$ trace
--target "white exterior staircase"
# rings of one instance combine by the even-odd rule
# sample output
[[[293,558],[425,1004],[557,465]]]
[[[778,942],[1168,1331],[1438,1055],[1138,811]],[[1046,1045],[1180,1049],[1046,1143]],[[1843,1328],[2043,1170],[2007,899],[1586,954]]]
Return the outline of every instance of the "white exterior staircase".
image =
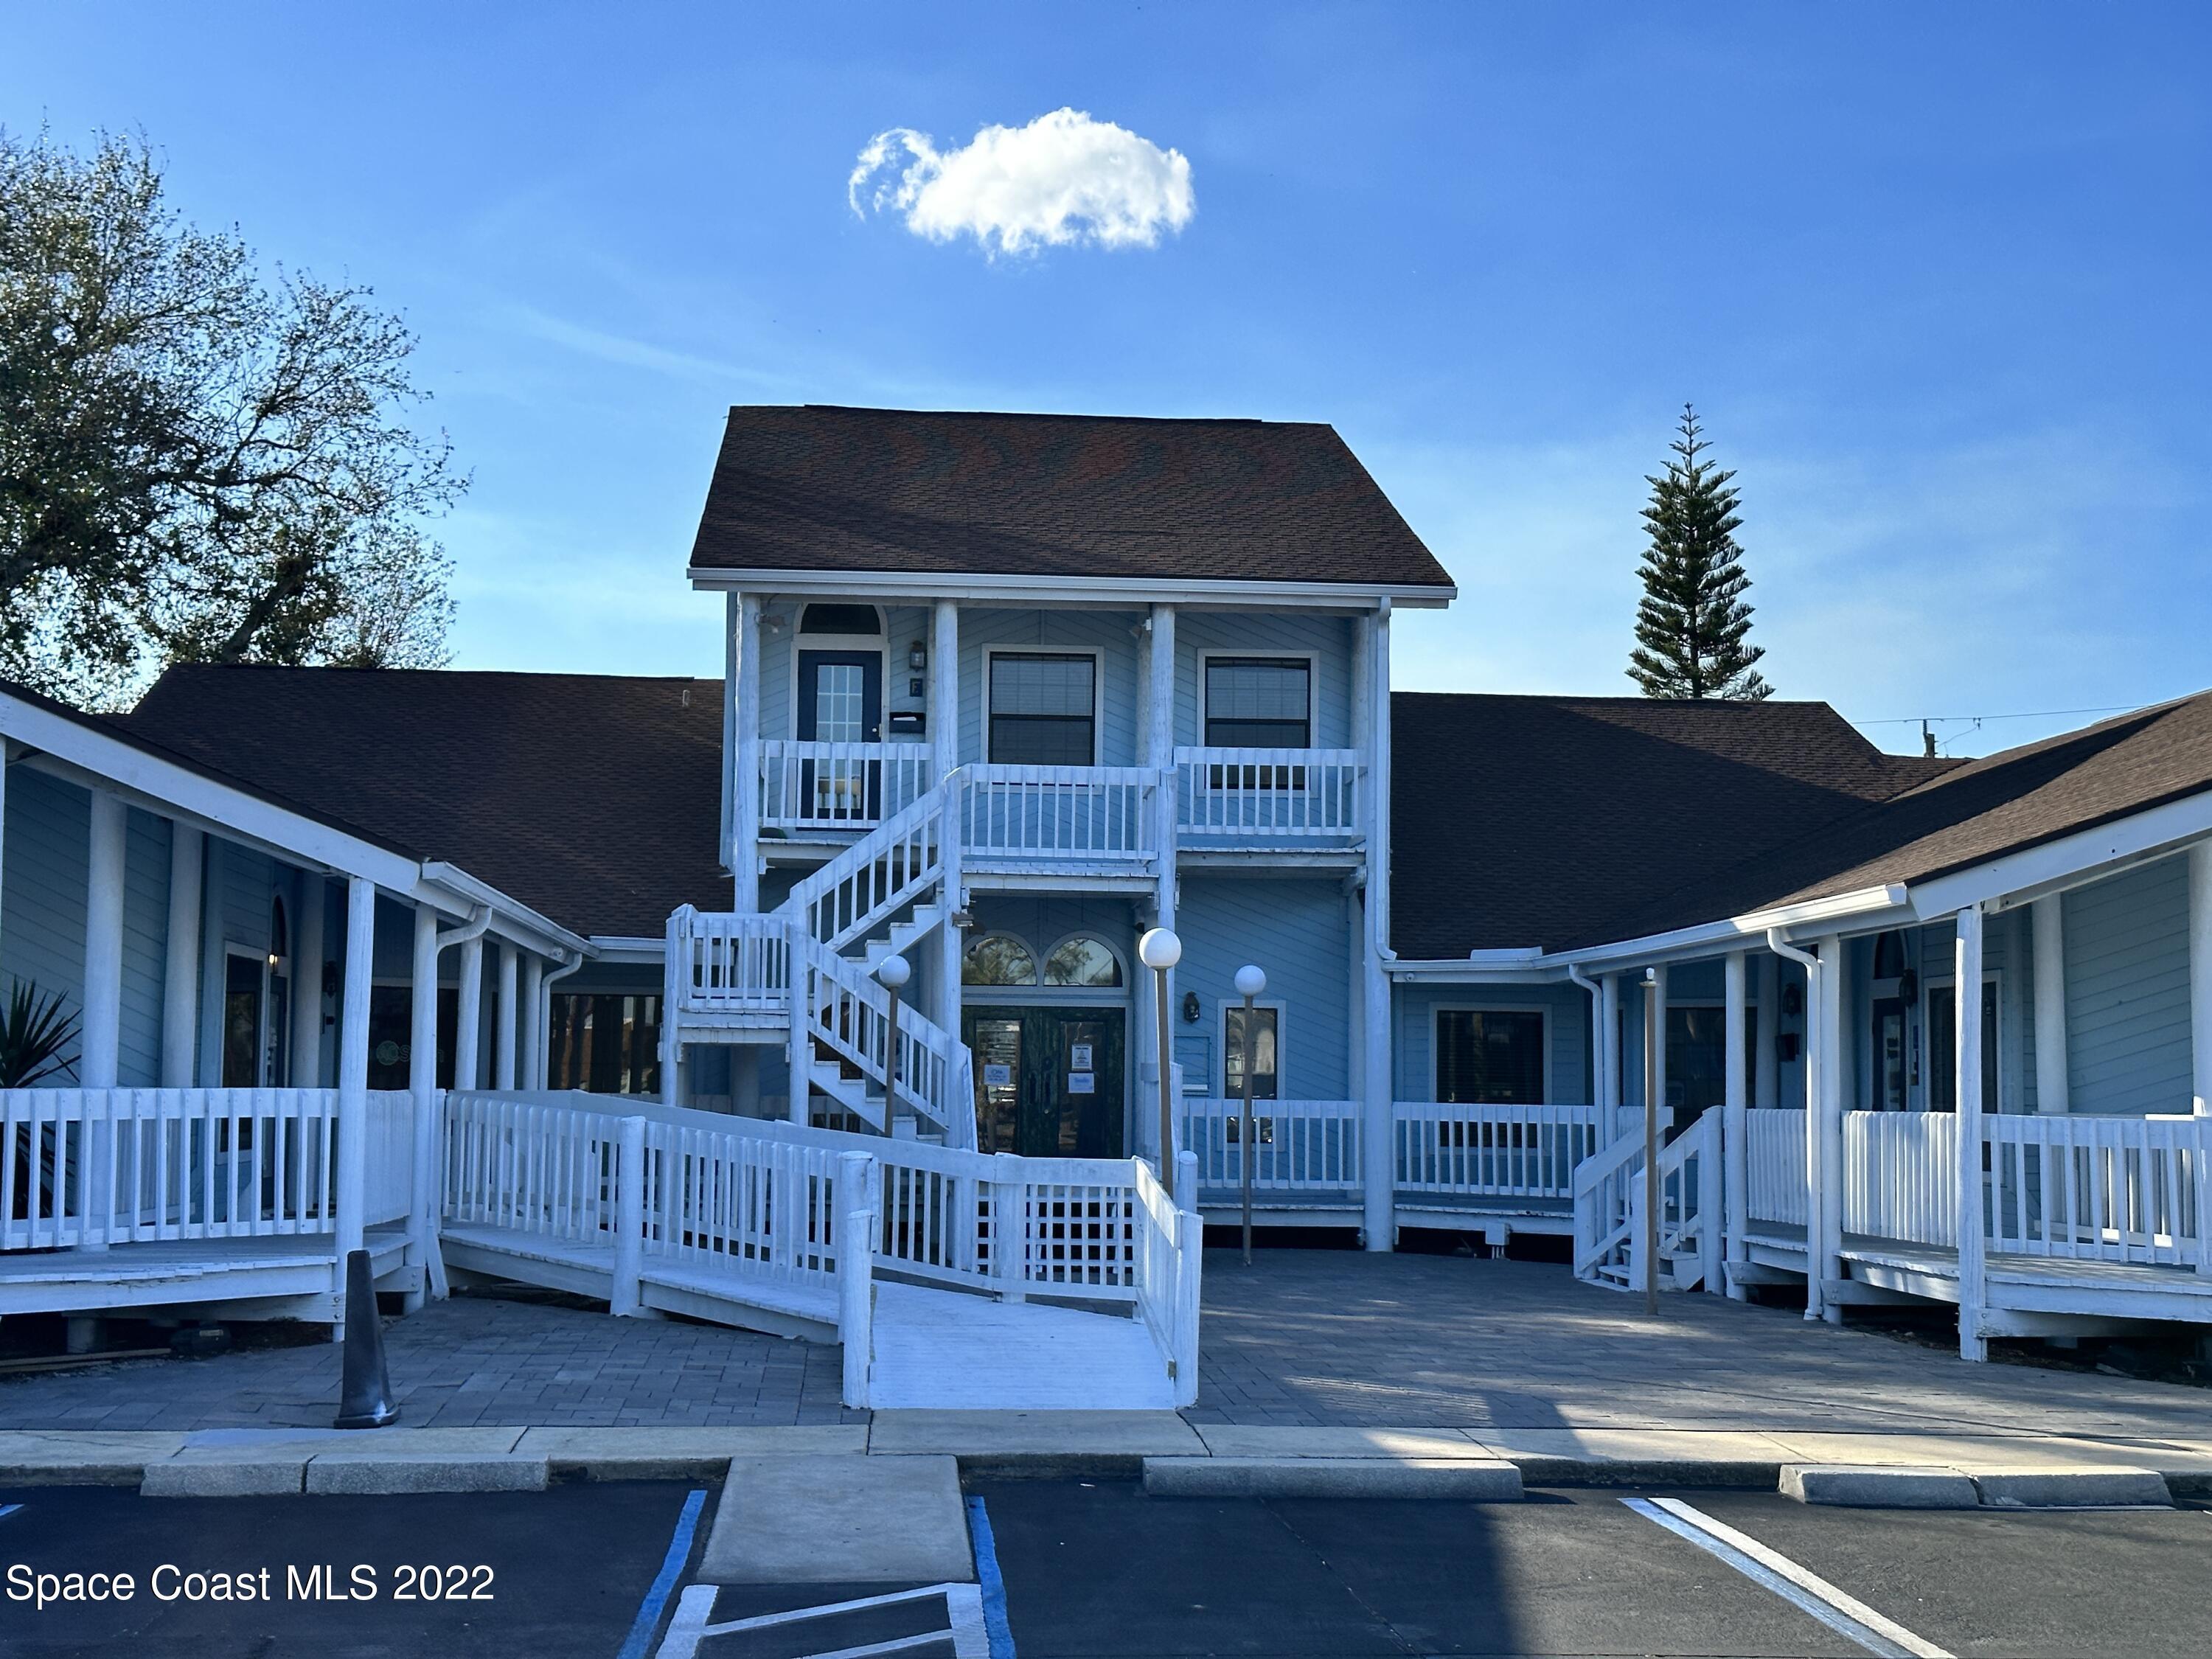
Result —
[[[1667,1290],[1721,1290],[1721,1108],[1712,1108],[1659,1152],[1658,1285]],[[1641,1291],[1644,1284],[1645,1191],[1644,1138],[1632,1131],[1577,1165],[1574,1172],[1574,1273],[1583,1281],[1621,1291]]]

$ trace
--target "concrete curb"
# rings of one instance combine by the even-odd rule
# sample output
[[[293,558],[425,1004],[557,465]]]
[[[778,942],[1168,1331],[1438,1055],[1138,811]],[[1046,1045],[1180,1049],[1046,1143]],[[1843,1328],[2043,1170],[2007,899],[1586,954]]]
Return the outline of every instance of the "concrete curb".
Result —
[[[1146,1492],[1152,1496],[1182,1498],[1282,1498],[1438,1499],[1467,1502],[1513,1502],[1523,1498],[1522,1473],[1507,1461],[1480,1459],[1195,1457],[1174,1456],[1145,1458],[1142,1470]]]
[[[406,1493],[543,1491],[550,1481],[547,1460],[506,1454],[439,1457],[394,1455],[365,1452],[319,1454],[307,1464],[304,1491],[310,1494],[383,1495]]]
[[[1971,1477],[1952,1468],[1839,1465],[1790,1465],[1781,1470],[1778,1488],[1782,1494],[1804,1504],[1820,1505],[1929,1510],[1977,1509],[1981,1500]]]
[[[186,1453],[176,1458],[147,1464],[138,1486],[142,1496],[198,1498],[296,1496],[304,1493],[307,1457],[197,1456]]]
[[[2172,1500],[2167,1480],[2155,1470],[2130,1466],[2101,1468],[2076,1468],[1976,1472],[1972,1475],[1983,1505],[1990,1507],[2028,1507],[2078,1505],[2169,1507]]]

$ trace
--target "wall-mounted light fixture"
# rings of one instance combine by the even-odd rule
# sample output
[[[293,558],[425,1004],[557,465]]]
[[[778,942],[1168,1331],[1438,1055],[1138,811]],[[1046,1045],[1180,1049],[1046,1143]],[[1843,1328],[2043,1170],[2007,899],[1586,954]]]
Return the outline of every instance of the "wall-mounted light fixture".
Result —
[[[927,653],[924,644],[918,639],[911,647],[908,655],[908,666],[914,672],[920,672],[926,669],[927,663]]]
[[[1182,1003],[1182,1013],[1184,1023],[1197,1024],[1201,1018],[1201,1006],[1200,998],[1195,991],[1187,991]]]

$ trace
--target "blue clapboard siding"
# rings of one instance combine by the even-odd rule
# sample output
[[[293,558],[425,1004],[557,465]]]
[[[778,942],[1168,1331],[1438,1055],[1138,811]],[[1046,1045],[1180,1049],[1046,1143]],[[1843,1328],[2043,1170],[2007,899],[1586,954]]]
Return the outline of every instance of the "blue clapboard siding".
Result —
[[[1589,995],[1571,983],[1538,985],[1442,985],[1423,982],[1397,986],[1394,1000],[1394,1098],[1424,1102],[1435,1097],[1434,1059],[1435,1013],[1440,1008],[1541,1009],[1547,1012],[1550,1047],[1548,1103],[1589,1104],[1590,1094],[1586,1060]]]
[[[1176,744],[1193,747],[1204,743],[1199,653],[1221,652],[1261,656],[1274,653],[1316,653],[1314,745],[1324,748],[1352,747],[1350,673],[1353,623],[1347,618],[1295,614],[1268,615],[1238,612],[1183,611],[1177,616]]]
[[[2063,895],[2071,1110],[2079,1113],[2130,1114],[2188,1112],[2192,1097],[2185,859],[2173,857]]]
[[[1185,951],[1176,976],[1176,995],[1195,991],[1201,1001],[1201,1018],[1195,1029],[1183,1023],[1179,1007],[1175,1015],[1178,1036],[1204,1034],[1209,1071],[1206,1092],[1218,1095],[1223,1085],[1222,1007],[1240,1004],[1233,984],[1235,971],[1247,962],[1258,964],[1268,975],[1264,1000],[1280,1002],[1283,1076],[1278,1087],[1287,1098],[1340,1100],[1350,1097],[1351,978],[1354,942],[1350,908],[1336,879],[1201,878],[1185,876],[1175,925]]]
[[[0,994],[16,979],[64,994],[73,1013],[82,1008],[89,831],[88,792],[19,764],[8,772],[3,870],[0,870]],[[126,1087],[158,1084],[168,876],[168,829],[166,822],[134,810],[126,815],[123,957],[118,1079]]]
[[[1099,649],[1103,653],[1096,764],[1129,767],[1138,763],[1138,685],[1141,647],[1133,630],[1143,618],[1134,613],[1066,611],[962,610],[959,619],[960,758],[963,764],[988,759],[985,714],[988,698],[986,651],[990,648],[1050,652]]]

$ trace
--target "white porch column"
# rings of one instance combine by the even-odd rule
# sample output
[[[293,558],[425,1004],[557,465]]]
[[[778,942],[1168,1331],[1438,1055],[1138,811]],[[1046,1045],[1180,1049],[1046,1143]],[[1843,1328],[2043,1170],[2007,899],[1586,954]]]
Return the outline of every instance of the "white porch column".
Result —
[[[375,886],[368,878],[349,878],[343,995],[339,1030],[337,1251],[334,1286],[334,1338],[342,1338],[348,1254],[362,1247],[368,1170],[368,1083],[369,1004],[373,974]]]
[[[940,599],[933,605],[926,702],[933,787],[943,781],[959,767],[959,716],[958,609],[956,602]],[[965,908],[964,882],[961,872],[961,818],[957,801],[950,807],[943,832],[945,874],[942,893],[949,915],[936,937],[930,979],[933,985],[931,1018],[956,1039],[961,1034],[963,995],[961,977],[963,937],[949,914]]]
[[[1759,957],[1755,1012],[1756,1025],[1753,1104],[1759,1109],[1773,1109],[1780,1104],[1779,1016],[1779,959],[1768,951]]]
[[[472,1091],[479,1088],[481,1078],[480,1042],[483,940],[481,933],[464,941],[460,947],[457,1000],[455,1059],[455,1088]]]
[[[2188,852],[2188,920],[2192,1043],[2193,1110],[2199,1116],[2212,1115],[2212,843],[2197,842]]]
[[[1842,1306],[1828,1303],[1825,1284],[1844,1276],[1841,1255],[1844,1178],[1842,1121],[1850,1034],[1844,1013],[1849,942],[1832,935],[1820,941],[1819,1004],[1820,1054],[1817,1109],[1808,1115],[1808,1158],[1818,1175],[1808,1198],[1810,1213],[1816,1224],[1809,1243],[1808,1267],[1821,1279],[1820,1316],[1831,1323],[1840,1322]]]
[[[187,1088],[193,1085],[198,1037],[204,833],[198,829],[173,819],[161,1022],[161,1083],[166,1088]]]
[[[1729,952],[1724,960],[1723,1181],[1723,1229],[1728,1259],[1732,1262],[1747,1260],[1747,954],[1741,951]],[[1731,1299],[1747,1300],[1748,1290],[1730,1277],[1726,1289]]]
[[[86,1088],[115,1087],[118,1063],[126,811],[120,797],[97,787],[91,792],[83,985],[81,1024],[80,1082]]]
[[[502,941],[499,948],[495,1036],[494,1088],[501,1091],[511,1091],[516,1089],[518,1040],[520,1035],[518,1006],[518,950],[514,945]]]
[[[289,1079],[293,1086],[312,1088],[322,1086],[321,1042],[324,1024],[324,977],[327,896],[325,878],[318,871],[302,871],[293,948],[293,974]]]
[[[413,1170],[410,1221],[412,1263],[423,1275],[408,1291],[410,1307],[418,1306],[429,1284],[431,1259],[436,1246],[437,1199],[440,1128],[437,1090],[438,916],[428,906],[417,904],[414,908],[410,974],[410,1010],[409,1079],[413,1121]]]
[[[2053,893],[2031,905],[2037,1109],[2039,1114],[2067,1113],[2069,1109],[2068,1027],[2062,896]]]
[[[1365,728],[1358,734],[1369,778],[1366,793],[1364,938],[1359,955],[1364,983],[1362,1011],[1365,1029],[1363,1048],[1363,1222],[1365,1249],[1375,1253],[1393,1250],[1395,1245],[1393,989],[1386,968],[1390,957],[1389,817],[1391,781],[1390,615],[1387,599],[1358,623],[1359,669],[1365,682]]]
[[[729,799],[732,802],[725,857],[733,878],[733,908],[738,914],[754,914],[759,910],[759,856],[761,706],[761,595],[745,592],[734,597],[731,615],[730,674],[732,684]]]
[[[1986,1359],[1987,1345],[1979,1322],[1984,1298],[1984,1257],[1982,1136],[1983,1070],[1984,1062],[1982,1038],[1983,913],[1978,905],[1959,912],[1954,1003],[1955,1019],[1957,1165],[1960,1185],[1957,1215],[1960,1351],[1962,1359]]]
[[[1174,775],[1176,651],[1176,610],[1172,605],[1155,605],[1151,609],[1151,625],[1144,667],[1146,696],[1142,764],[1155,770],[1152,841],[1158,856],[1153,902],[1154,926],[1173,932],[1178,896]],[[1139,1143],[1157,1157],[1163,1171],[1172,1168],[1174,1149],[1157,1147],[1157,1096],[1150,1086],[1137,1091],[1137,1098],[1153,1100],[1156,1109],[1133,1113]],[[1154,1087],[1172,1096],[1173,1077],[1158,1077],[1157,1016],[1145,1027],[1153,1038],[1152,1052],[1139,1061],[1139,1079],[1151,1075]],[[1178,1017],[1175,973],[1171,969],[1167,975],[1169,1020]],[[1149,979],[1152,970],[1142,969],[1139,981]],[[1151,988],[1140,982],[1139,994]]]
[[[1598,1039],[1605,1058],[1601,1069],[1602,1091],[1597,1103],[1614,1109],[1623,1105],[1621,1029],[1620,975],[1608,973],[1601,977],[1600,1018],[1602,1025]],[[1607,1121],[1602,1139],[1611,1140],[1616,1125]]]
[[[534,952],[524,953],[520,963],[521,983],[517,997],[517,1086],[526,1090],[538,1087],[539,1058],[544,1037],[540,1021],[544,959]]]

